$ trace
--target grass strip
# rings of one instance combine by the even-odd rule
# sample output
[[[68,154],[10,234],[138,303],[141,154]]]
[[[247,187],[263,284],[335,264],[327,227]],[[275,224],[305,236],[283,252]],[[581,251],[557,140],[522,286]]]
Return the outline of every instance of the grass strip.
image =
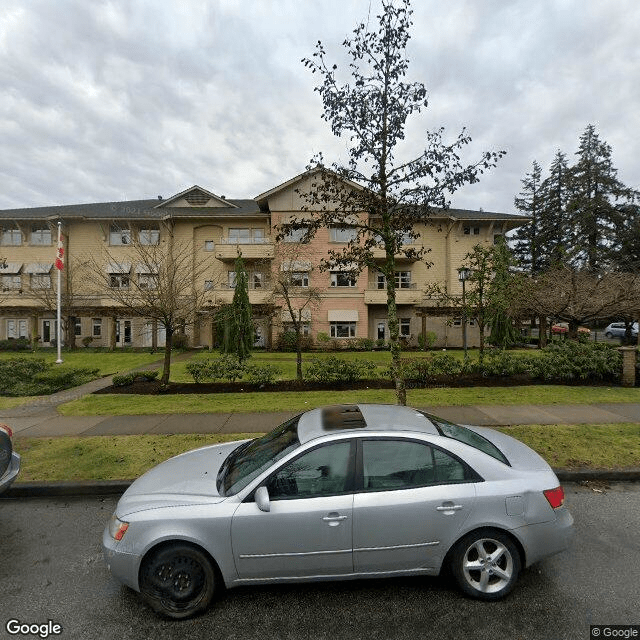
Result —
[[[135,478],[167,458],[197,447],[240,439],[256,437],[257,434],[187,434],[38,438],[16,437],[15,442],[16,450],[22,455],[22,467],[19,482],[36,481],[42,482],[94,480],[119,480]],[[636,423],[561,425],[523,425],[499,428],[504,432],[515,437],[534,449],[552,466],[574,468],[623,468],[640,467],[640,425]]]
[[[58,407],[60,413],[67,416],[179,414],[196,413],[228,413],[267,412],[304,410],[328,404],[347,403],[395,403],[395,392],[391,390],[366,389],[345,391],[284,392],[164,395],[145,395],[109,394],[89,395]],[[418,407],[485,405],[510,405],[583,404],[640,402],[640,389],[602,386],[594,387],[551,385],[529,385],[531,386],[412,389],[408,391],[408,405]]]

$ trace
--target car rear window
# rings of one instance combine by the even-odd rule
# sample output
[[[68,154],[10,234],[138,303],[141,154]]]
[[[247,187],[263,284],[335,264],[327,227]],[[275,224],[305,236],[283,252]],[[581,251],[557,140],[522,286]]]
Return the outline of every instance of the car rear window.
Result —
[[[467,428],[423,412],[423,413],[434,425],[437,429],[440,435],[459,441],[473,447],[510,466],[509,462],[502,452],[492,443],[487,439],[475,432]]]

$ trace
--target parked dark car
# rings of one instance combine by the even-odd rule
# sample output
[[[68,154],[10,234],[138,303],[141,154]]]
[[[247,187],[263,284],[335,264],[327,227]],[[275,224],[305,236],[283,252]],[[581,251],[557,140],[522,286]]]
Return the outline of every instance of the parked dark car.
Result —
[[[6,491],[18,475],[20,468],[20,457],[13,449],[12,439],[13,433],[8,425],[0,424],[0,493]]]

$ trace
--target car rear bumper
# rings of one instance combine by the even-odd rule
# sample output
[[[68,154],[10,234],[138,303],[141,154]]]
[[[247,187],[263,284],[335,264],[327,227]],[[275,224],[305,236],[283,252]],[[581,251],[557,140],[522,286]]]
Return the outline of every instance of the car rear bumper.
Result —
[[[12,454],[11,460],[7,469],[0,479],[0,493],[1,493],[7,490],[18,475],[20,470],[21,458],[15,451]]]
[[[561,507],[555,511],[555,519],[547,522],[527,525],[516,530],[518,536],[524,547],[526,555],[526,567],[544,558],[566,550],[570,545],[574,535],[573,518],[566,507]]]
[[[109,533],[108,526],[104,529],[103,538],[103,549],[104,559],[108,569],[117,580],[139,592],[138,579],[138,569],[140,560],[139,556],[123,551],[121,542],[114,540]]]

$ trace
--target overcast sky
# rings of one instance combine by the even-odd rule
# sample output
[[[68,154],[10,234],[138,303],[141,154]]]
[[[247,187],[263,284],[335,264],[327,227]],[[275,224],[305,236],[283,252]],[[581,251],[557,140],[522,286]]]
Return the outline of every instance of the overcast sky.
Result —
[[[0,0],[0,208],[168,197],[196,183],[227,198],[251,198],[302,172],[313,154],[323,150],[326,161],[346,159],[344,142],[334,138],[321,116],[321,101],[313,89],[316,79],[300,62],[321,39],[331,58],[343,62],[341,43],[360,20],[373,19],[379,9],[378,0]],[[619,177],[629,186],[640,188],[640,48],[638,37],[640,2],[631,0],[415,0],[408,80],[424,82],[429,92],[430,107],[409,126],[406,153],[421,150],[421,132],[443,126],[453,139],[464,125],[473,138],[466,155],[470,161],[486,150],[507,150],[507,156],[480,183],[453,194],[453,206],[513,213],[513,199],[535,158],[546,171],[558,147],[572,159],[581,133],[589,122],[611,146]]]

